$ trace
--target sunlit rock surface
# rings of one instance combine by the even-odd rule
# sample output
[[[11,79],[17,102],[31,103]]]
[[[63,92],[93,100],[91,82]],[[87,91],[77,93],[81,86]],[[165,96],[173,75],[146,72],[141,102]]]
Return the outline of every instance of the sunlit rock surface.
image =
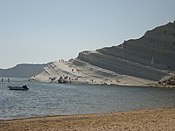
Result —
[[[69,60],[68,62],[63,60],[52,62],[46,67],[44,69],[42,73],[32,78],[32,79],[40,81],[51,82],[57,82],[60,78],[60,77],[64,79],[65,75],[68,80],[65,81],[73,82],[77,82],[93,84],[108,84],[131,85],[146,85],[152,83],[157,82],[165,76],[169,75],[170,73],[174,73],[175,67],[175,23],[168,23],[168,24],[158,27],[152,30],[146,32],[144,36],[138,39],[125,41],[121,44],[119,46],[107,47],[100,49],[95,50],[97,51],[86,51],[80,52],[77,58]]]

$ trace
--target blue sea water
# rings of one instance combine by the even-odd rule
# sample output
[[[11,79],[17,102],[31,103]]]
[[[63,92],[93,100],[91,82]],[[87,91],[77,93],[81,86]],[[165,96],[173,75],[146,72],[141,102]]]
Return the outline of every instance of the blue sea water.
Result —
[[[118,111],[127,111],[137,109],[142,109],[149,108],[149,109],[165,107],[175,107],[175,89],[152,88],[144,87],[139,88],[137,87],[130,87],[112,86],[90,85],[85,85],[63,84],[43,83],[29,82],[23,79],[10,79],[9,83],[6,81],[0,82],[0,119],[11,119],[31,117],[39,116],[58,115],[80,114],[99,113],[104,113]],[[18,85],[21,86],[25,84],[31,89],[28,91],[18,91],[10,90],[6,87],[10,86],[14,86]]]

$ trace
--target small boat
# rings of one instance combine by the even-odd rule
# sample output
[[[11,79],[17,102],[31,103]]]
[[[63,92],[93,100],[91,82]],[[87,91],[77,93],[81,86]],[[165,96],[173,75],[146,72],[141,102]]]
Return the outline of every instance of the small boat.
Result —
[[[8,86],[9,90],[17,90],[26,91],[30,89],[25,85],[23,86]]]
[[[63,79],[59,79],[58,82],[59,83],[68,83],[68,81]]]

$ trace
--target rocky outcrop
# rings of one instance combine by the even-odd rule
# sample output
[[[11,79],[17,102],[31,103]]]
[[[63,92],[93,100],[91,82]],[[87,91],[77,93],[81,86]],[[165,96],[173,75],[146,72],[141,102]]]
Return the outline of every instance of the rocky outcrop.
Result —
[[[83,52],[79,54],[78,59],[85,61],[91,64],[105,69],[110,70],[123,75],[127,75],[136,77],[145,79],[154,80],[158,80],[167,73],[165,73],[165,72],[156,68],[151,67],[146,65],[141,64],[137,62],[122,58],[118,57],[110,56],[112,55],[107,55],[103,53],[97,52],[99,53],[93,53],[89,52],[87,56],[87,52]]]
[[[93,65],[106,69],[122,74],[151,80],[159,80],[164,76],[167,74],[167,70],[171,71],[175,70],[175,23],[168,23],[167,25],[161,26],[154,29],[150,31],[147,31],[144,36],[139,39],[126,41],[120,45],[119,46],[107,47],[100,49],[99,49],[95,52],[90,52],[86,51],[79,53],[78,59],[85,61]]]
[[[154,67],[161,69],[171,70],[175,70],[175,61],[172,60],[175,58],[175,23],[168,23],[167,25],[161,26],[154,29],[150,31],[147,31],[144,36],[139,39],[126,41],[122,44],[119,46],[107,48],[104,48],[97,51],[113,56],[118,57],[119,57],[140,63],[146,65]]]
[[[106,84],[133,85],[143,85],[159,81],[163,77],[168,75],[174,71],[175,69],[175,23],[168,23],[168,24],[158,27],[152,30],[146,32],[144,36],[138,39],[125,41],[119,46],[107,47],[93,51],[86,51],[80,52],[77,58],[69,60],[68,62],[62,61],[53,62],[49,64],[46,68],[44,68],[43,72],[32,79],[41,81],[45,81],[50,82],[59,80],[59,78],[67,76],[71,81],[77,80],[83,83]]]
[[[161,79],[158,83],[158,84],[165,85],[175,86],[175,75],[168,75],[170,76],[166,76]]]
[[[112,71],[101,68],[88,63],[84,61],[82,61],[78,59],[71,59],[69,62],[61,60],[52,62],[46,67],[44,69],[41,73],[37,75],[30,78],[31,80],[43,82],[62,83],[76,83],[93,84],[118,85],[139,86],[148,85],[149,83],[153,83],[153,81],[151,81],[143,79],[130,76],[122,75],[116,73]]]

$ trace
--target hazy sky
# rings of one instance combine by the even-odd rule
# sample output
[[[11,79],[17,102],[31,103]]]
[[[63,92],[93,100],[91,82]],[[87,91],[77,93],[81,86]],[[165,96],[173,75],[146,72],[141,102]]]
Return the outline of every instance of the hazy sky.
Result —
[[[0,0],[0,68],[6,68],[11,67],[19,63],[44,63],[56,60],[63,59],[68,60],[68,59],[77,57],[79,52],[85,50],[93,50],[107,46],[111,46],[120,44],[125,40],[139,38],[148,30],[152,29],[157,26],[162,25],[175,20],[175,0]]]

